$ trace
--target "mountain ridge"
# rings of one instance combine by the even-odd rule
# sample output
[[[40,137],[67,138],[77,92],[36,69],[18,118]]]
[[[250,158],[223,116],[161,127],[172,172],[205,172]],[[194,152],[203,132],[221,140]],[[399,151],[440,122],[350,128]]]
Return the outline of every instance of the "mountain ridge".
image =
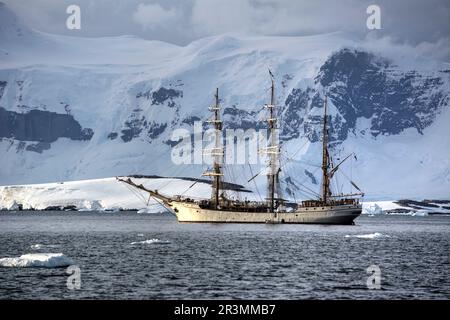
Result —
[[[0,185],[87,179],[140,173],[173,176],[178,174],[199,176],[204,167],[191,165],[180,168],[171,163],[172,132],[179,127],[192,131],[195,120],[206,120],[214,89],[219,86],[222,99],[225,127],[231,129],[262,129],[264,114],[261,107],[267,102],[269,81],[267,67],[271,68],[276,77],[278,102],[281,116],[281,136],[285,149],[296,154],[285,170],[286,176],[294,176],[297,180],[285,181],[288,186],[287,194],[292,197],[301,195],[302,184],[315,189],[321,178],[315,168],[304,163],[320,163],[320,138],[323,91],[328,92],[332,119],[331,131],[333,156],[337,158],[359,150],[363,153],[353,165],[354,176],[360,178],[363,189],[375,198],[410,198],[445,197],[450,183],[449,162],[450,146],[448,128],[438,123],[439,117],[449,120],[450,69],[447,64],[412,58],[403,59],[405,52],[388,47],[386,56],[371,49],[374,44],[361,43],[340,33],[303,37],[239,37],[226,35],[201,39],[183,47],[131,37],[83,38],[52,35],[32,31],[24,41],[22,37],[9,37],[3,50],[9,54],[0,64],[0,122],[4,131],[0,135],[0,152],[5,163],[0,170]],[[19,124],[22,118],[39,111],[51,125],[40,128],[24,120],[22,139],[14,129],[4,133],[13,116]],[[62,122],[56,118],[71,122],[85,132],[82,139],[60,133],[57,129]],[[46,141],[39,137],[57,134],[56,140]],[[416,178],[406,174],[405,169],[417,171]],[[416,60],[413,70],[403,61]],[[410,157],[401,163],[395,153]],[[400,181],[382,189],[391,178]],[[18,50],[22,45],[29,46],[28,53]],[[263,177],[257,180],[257,185],[262,189]],[[400,151],[393,150],[391,144],[399,145]],[[421,163],[427,163],[432,169],[422,168]],[[382,167],[386,160],[391,166]],[[426,186],[419,190],[415,184]]]

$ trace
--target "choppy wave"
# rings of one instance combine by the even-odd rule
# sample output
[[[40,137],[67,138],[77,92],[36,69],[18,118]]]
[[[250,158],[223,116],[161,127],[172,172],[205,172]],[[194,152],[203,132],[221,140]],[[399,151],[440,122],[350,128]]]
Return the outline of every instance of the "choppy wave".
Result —
[[[154,238],[155,239],[150,239],[142,241],[132,242],[131,245],[142,244],[169,244],[170,242],[171,241],[163,240],[162,240]]]
[[[387,235],[386,235],[376,232],[375,233],[367,234],[363,234],[349,235],[345,235],[345,238],[353,238],[370,239],[380,238],[387,237],[391,237]]]
[[[39,267],[52,268],[63,267],[68,266],[74,264],[73,260],[61,253],[39,253],[35,254],[26,254],[19,257],[5,258],[0,258],[0,267]]]

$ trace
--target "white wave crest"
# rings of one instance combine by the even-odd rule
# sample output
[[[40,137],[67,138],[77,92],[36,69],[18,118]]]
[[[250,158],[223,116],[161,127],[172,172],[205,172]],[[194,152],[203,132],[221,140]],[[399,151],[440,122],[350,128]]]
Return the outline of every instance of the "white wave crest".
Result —
[[[169,244],[170,242],[171,241],[163,240],[162,240],[154,238],[155,239],[150,239],[142,241],[132,242],[131,245],[140,244]]]
[[[388,235],[384,235],[380,233],[376,232],[374,233],[369,234],[351,235],[345,235],[345,238],[353,238],[370,239],[381,238],[385,237],[389,237]]]
[[[43,247],[47,248],[51,248],[58,247],[58,245],[45,244],[41,244],[37,243],[39,244],[34,244],[29,247],[34,250],[39,250],[45,248]]]
[[[35,254],[26,254],[19,257],[7,258],[0,258],[0,267],[39,267],[52,268],[63,267],[68,266],[74,264],[73,260],[61,253],[39,253]]]

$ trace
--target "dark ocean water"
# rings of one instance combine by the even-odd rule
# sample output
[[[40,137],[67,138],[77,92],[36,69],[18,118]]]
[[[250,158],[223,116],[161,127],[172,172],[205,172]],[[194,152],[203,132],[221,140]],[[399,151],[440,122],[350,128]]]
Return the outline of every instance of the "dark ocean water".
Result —
[[[81,289],[69,290],[66,284],[67,279],[66,268],[34,268],[0,267],[0,298],[5,299],[187,299],[303,299],[307,298],[318,299],[435,299],[450,298],[450,217],[412,217],[390,216],[360,217],[353,226],[225,224],[181,224],[168,214],[106,213],[49,212],[15,213],[0,212],[0,258],[15,257],[29,253],[65,253],[81,269]],[[381,271],[381,289],[369,290],[366,284],[369,275],[366,269],[371,265],[378,265]],[[139,243],[151,239],[158,239],[167,243],[149,241]],[[33,248],[37,243],[41,245],[39,249]],[[359,238],[354,235],[361,235],[368,238]]]

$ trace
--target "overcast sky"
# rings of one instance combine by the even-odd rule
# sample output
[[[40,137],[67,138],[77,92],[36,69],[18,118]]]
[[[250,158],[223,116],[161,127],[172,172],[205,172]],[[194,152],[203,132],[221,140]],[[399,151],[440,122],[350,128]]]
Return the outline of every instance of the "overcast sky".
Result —
[[[365,38],[369,32],[366,26],[367,15],[366,10],[369,5],[376,4],[381,8],[381,30],[372,31],[370,36],[389,37],[394,41],[413,45],[426,50],[438,50],[446,60],[450,55],[450,0],[385,0],[381,1],[369,0],[342,0],[336,1],[324,0],[161,0],[5,0],[0,0],[4,2],[31,27],[45,32],[83,36],[107,36],[128,34],[184,45],[198,38],[229,32],[246,34],[269,35],[304,35],[343,30]],[[66,25],[67,14],[66,9],[69,4],[78,4],[81,9],[81,30],[67,30]]]

